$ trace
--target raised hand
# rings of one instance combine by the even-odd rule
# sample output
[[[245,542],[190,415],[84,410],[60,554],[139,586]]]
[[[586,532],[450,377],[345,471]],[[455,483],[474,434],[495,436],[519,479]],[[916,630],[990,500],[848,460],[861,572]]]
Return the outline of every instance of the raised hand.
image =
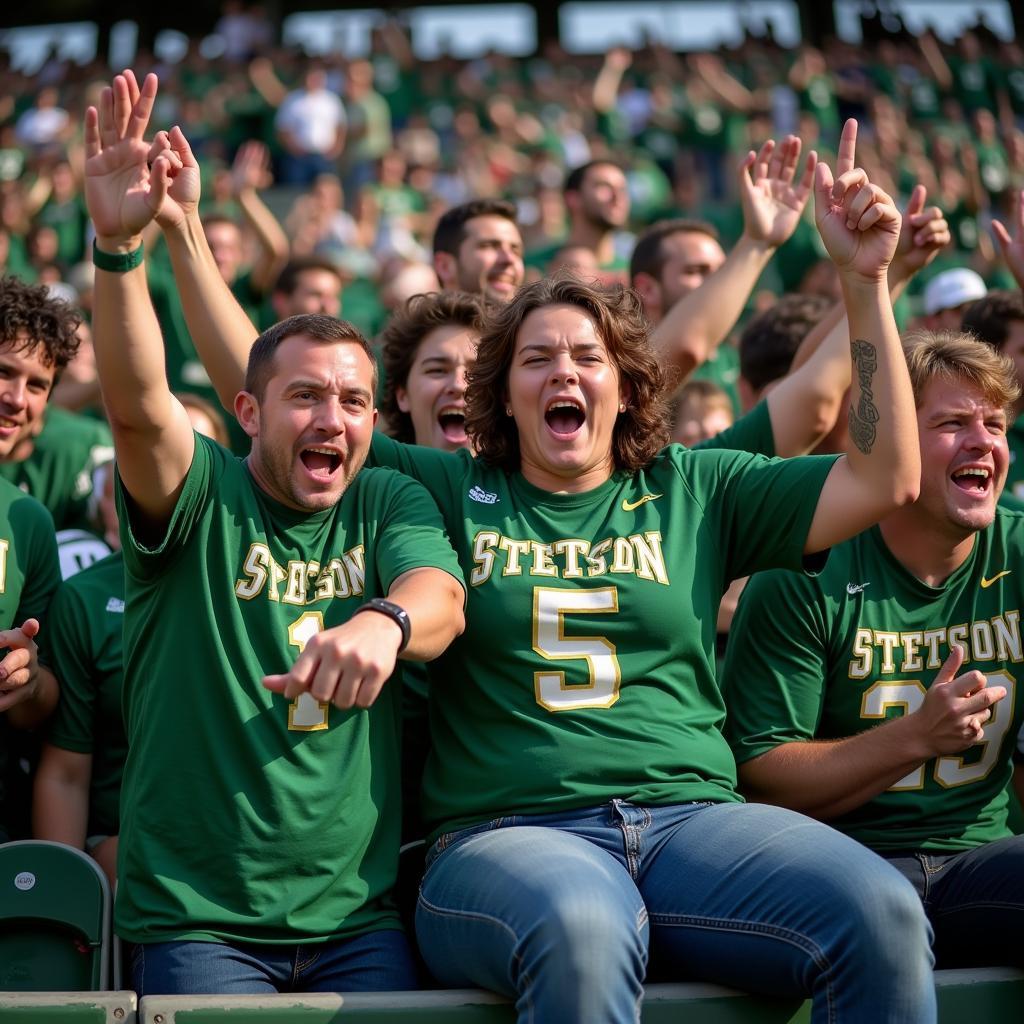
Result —
[[[156,214],[157,223],[164,229],[181,227],[187,218],[197,213],[201,194],[200,168],[180,127],[175,126],[170,132],[158,131],[151,148],[151,160],[155,161],[157,156],[162,156],[168,163],[169,182],[167,192]]]
[[[925,207],[927,192],[923,185],[918,184],[913,191],[903,216],[902,225],[896,251],[890,266],[889,276],[891,281],[905,282],[935,259],[937,254],[951,242],[951,235],[949,226],[938,206]]]
[[[846,122],[841,136],[835,179],[826,164],[817,164],[815,179],[815,216],[818,229],[827,251],[841,275],[875,281],[883,280],[896,250],[901,228],[901,218],[891,198],[880,188],[871,184],[864,170],[855,166],[857,123],[851,119]]]
[[[270,152],[265,144],[256,140],[246,141],[239,149],[232,166],[232,177],[233,191],[236,196],[243,191],[264,188],[272,181],[270,170]]]
[[[139,234],[152,219],[166,196],[169,183],[170,161],[159,155],[149,167],[150,147],[143,141],[157,91],[157,77],[150,73],[139,90],[131,71],[114,78],[112,86],[103,89],[99,109],[89,106],[85,118],[85,194],[88,210],[96,229],[98,245],[110,251],[137,247]]]
[[[992,220],[993,230],[1003,258],[1020,288],[1024,289],[1024,190],[1015,197],[1014,212],[1014,232],[1012,236],[1005,225],[999,220]]]
[[[773,140],[768,140],[756,155],[752,150],[738,167],[739,190],[743,212],[745,234],[750,238],[776,247],[784,243],[794,233],[810,195],[817,159],[816,152],[809,152],[803,174],[798,182],[794,182],[801,152],[801,139],[789,134],[778,147]]]

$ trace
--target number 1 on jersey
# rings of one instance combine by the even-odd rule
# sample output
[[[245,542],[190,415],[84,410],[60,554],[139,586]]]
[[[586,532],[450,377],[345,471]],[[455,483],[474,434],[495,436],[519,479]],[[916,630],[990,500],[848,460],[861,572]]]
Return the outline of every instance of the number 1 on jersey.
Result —
[[[315,731],[327,729],[329,703],[318,702],[308,693],[303,693],[288,706],[288,729],[294,731]],[[307,642],[324,628],[322,612],[305,612],[288,627],[289,644],[299,647],[300,654]]]

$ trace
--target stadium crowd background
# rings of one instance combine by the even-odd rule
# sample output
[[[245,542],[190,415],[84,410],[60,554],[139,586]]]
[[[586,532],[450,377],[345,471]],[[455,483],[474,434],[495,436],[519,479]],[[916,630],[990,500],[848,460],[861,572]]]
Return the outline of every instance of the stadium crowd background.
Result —
[[[748,37],[736,48],[679,55],[659,45],[571,58],[552,43],[535,57],[519,59],[493,53],[471,60],[415,60],[407,33],[395,22],[373,31],[369,58],[317,57],[276,45],[265,23],[250,18],[228,41],[224,57],[206,59],[196,38],[179,64],[169,65],[142,51],[133,66],[158,73],[162,85],[155,123],[182,126],[204,171],[203,212],[239,219],[238,191],[245,184],[274,187],[264,197],[284,227],[290,256],[317,253],[337,262],[346,278],[342,314],[373,337],[397,301],[429,283],[430,238],[443,210],[470,198],[501,196],[516,202],[529,267],[535,276],[548,270],[568,224],[562,188],[567,170],[598,157],[613,157],[625,166],[630,194],[628,217],[596,208],[615,231],[615,269],[624,270],[636,232],[663,216],[696,216],[717,226],[727,251],[743,228],[732,168],[747,149],[792,131],[829,161],[844,119],[855,116],[862,126],[858,158],[874,180],[903,203],[919,181],[950,222],[954,244],[917,280],[898,312],[904,324],[928,278],[949,266],[971,266],[992,286],[1014,285],[999,261],[989,226],[993,217],[1008,220],[1013,197],[1024,184],[1024,62],[1017,42],[1001,42],[982,23],[952,43],[866,25],[880,39],[859,47],[833,39],[820,50],[804,45],[788,51],[767,38]],[[79,66],[51,55],[32,76],[18,72],[5,60],[0,76],[0,269],[54,285],[89,309],[88,223],[81,195],[81,114],[108,74],[101,61]],[[808,211],[803,224],[767,271],[752,301],[763,306],[785,291],[837,294]],[[311,83],[340,99],[339,135],[320,144],[316,159],[299,160],[288,150],[278,114],[289,93],[304,88]],[[254,260],[252,232],[244,230],[243,266]],[[274,319],[269,301],[262,302],[261,327]]]
[[[786,49],[767,37],[748,36],[738,47],[682,55],[658,44],[571,58],[552,43],[535,57],[415,58],[407,31],[392,21],[374,31],[368,57],[315,56],[275,43],[262,20],[243,17],[224,39],[224,56],[208,59],[195,38],[180,63],[169,64],[141,51],[132,62],[140,78],[152,70],[161,80],[155,125],[181,125],[201,166],[204,225],[218,268],[253,321],[264,329],[283,315],[274,295],[288,289],[286,264],[309,257],[335,268],[341,287],[340,315],[373,339],[410,295],[438,290],[431,244],[440,215],[457,204],[492,196],[514,202],[523,237],[528,282],[566,266],[604,281],[625,283],[637,236],[660,219],[688,218],[712,224],[727,252],[744,231],[735,168],[747,151],[792,132],[834,166],[843,123],[851,116],[859,121],[858,165],[904,209],[919,184],[949,222],[952,242],[911,284],[896,306],[901,327],[928,313],[927,282],[950,268],[971,268],[990,289],[1019,287],[993,236],[992,221],[1017,224],[1016,198],[1024,191],[1024,54],[1016,42],[1001,41],[981,23],[949,44],[893,26],[859,47],[838,40]],[[79,65],[51,56],[30,76],[0,63],[0,273],[43,284],[84,311],[83,344],[54,392],[53,405],[103,418],[87,330],[93,280],[90,226],[83,196],[83,113],[110,77],[103,61]],[[788,292],[841,301],[838,275],[823,248],[809,203],[797,231],[772,260],[749,299],[749,314],[770,308]],[[570,245],[566,185],[573,169],[602,158],[614,161],[626,174],[629,202],[588,192],[577,215],[601,246]],[[172,361],[183,323],[166,249],[156,230],[146,240],[150,287]],[[698,373],[727,388],[738,412],[736,349],[727,342]],[[216,399],[200,365],[189,361],[173,368],[174,387]],[[92,480],[92,527],[117,532],[103,517],[109,474]],[[87,526],[84,515],[68,515],[57,527]]]

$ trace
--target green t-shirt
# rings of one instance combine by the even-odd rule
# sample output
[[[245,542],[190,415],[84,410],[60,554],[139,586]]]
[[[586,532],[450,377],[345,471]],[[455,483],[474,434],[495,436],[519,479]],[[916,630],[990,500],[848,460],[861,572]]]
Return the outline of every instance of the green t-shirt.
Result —
[[[1022,652],[1019,611],[1024,603],[1024,514],[999,509],[993,525],[978,534],[970,557],[939,587],[926,586],[895,559],[876,527],[834,548],[825,571],[813,581],[771,572],[754,577],[746,588],[733,623],[723,683],[728,705],[727,733],[739,763],[787,742],[846,737],[918,707],[954,642],[965,648],[963,672],[976,669],[986,674],[991,685],[1004,685],[1008,693],[985,726],[985,740],[959,755],[932,759],[856,810],[828,823],[876,850],[959,851],[1008,835],[1006,786],[1011,774],[1011,755],[1024,711],[1024,688],[1016,689]]]
[[[87,834],[92,835],[117,835],[119,828],[118,805],[127,746],[121,708],[123,675],[124,573],[123,556],[117,552],[79,572],[60,586],[52,602],[47,630],[40,634],[40,641],[60,683],[61,699],[49,726],[49,742],[58,748],[92,756]]]
[[[721,731],[724,709],[714,673],[716,612],[724,589],[732,579],[769,566],[801,567],[802,547],[831,458],[776,460],[731,451],[692,451],[670,444],[643,471],[615,474],[598,488],[582,494],[553,494],[530,485],[521,475],[485,465],[464,451],[449,453],[399,443],[375,434],[370,457],[421,478],[439,503],[469,585],[466,632],[429,668],[432,748],[425,773],[423,815],[435,834],[505,815],[552,812],[602,804],[616,797],[652,806],[697,800],[736,801],[735,765]]]
[[[389,896],[395,878],[399,843],[399,688],[386,686],[372,708],[343,711],[305,695],[291,702],[261,686],[263,675],[286,672],[310,636],[346,622],[369,597],[385,595],[396,578],[412,568],[434,566],[462,578],[437,511],[422,487],[392,472],[361,470],[336,506],[309,515],[279,505],[255,485],[244,462],[197,434],[195,456],[162,542],[146,549],[132,536],[124,491],[118,490],[126,579],[124,711],[129,745],[122,795],[116,916],[118,934],[131,941],[205,940],[262,943],[318,943],[400,925]]]
[[[0,630],[19,626],[29,617],[39,619],[44,633],[48,626],[47,611],[54,593],[61,581],[52,517],[39,502],[5,481],[0,480]],[[34,747],[33,738],[10,729],[6,714],[0,714],[0,841],[25,837],[28,825],[28,779],[18,768],[18,752]]]
[[[36,439],[32,453],[24,461],[0,463],[0,477],[39,500],[51,513],[57,530],[90,528],[89,506],[93,491],[93,473],[96,467],[113,457],[113,446],[109,427],[103,422],[49,404],[46,410],[43,429]]]
[[[1019,507],[1015,502],[1024,501],[1024,417],[1019,417],[1012,425],[1007,432],[1007,439],[1009,450],[1009,464],[1007,477],[1002,495],[1000,500],[1011,507]],[[1013,499],[1017,500],[1011,505]]]

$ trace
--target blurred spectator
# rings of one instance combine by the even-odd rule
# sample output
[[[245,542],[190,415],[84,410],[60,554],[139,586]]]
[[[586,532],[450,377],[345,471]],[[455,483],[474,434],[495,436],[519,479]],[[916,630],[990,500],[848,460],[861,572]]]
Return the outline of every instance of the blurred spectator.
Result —
[[[923,303],[924,323],[929,329],[936,330],[947,329],[956,331],[960,329],[963,311],[967,305],[986,296],[987,288],[983,279],[974,271],[961,267],[939,273],[929,281],[924,292]]]
[[[334,171],[345,144],[347,120],[344,106],[338,95],[327,87],[327,73],[322,67],[311,66],[305,74],[302,87],[288,94],[280,105],[275,122],[279,139],[283,148],[280,179],[283,184],[308,186],[319,174]]]

